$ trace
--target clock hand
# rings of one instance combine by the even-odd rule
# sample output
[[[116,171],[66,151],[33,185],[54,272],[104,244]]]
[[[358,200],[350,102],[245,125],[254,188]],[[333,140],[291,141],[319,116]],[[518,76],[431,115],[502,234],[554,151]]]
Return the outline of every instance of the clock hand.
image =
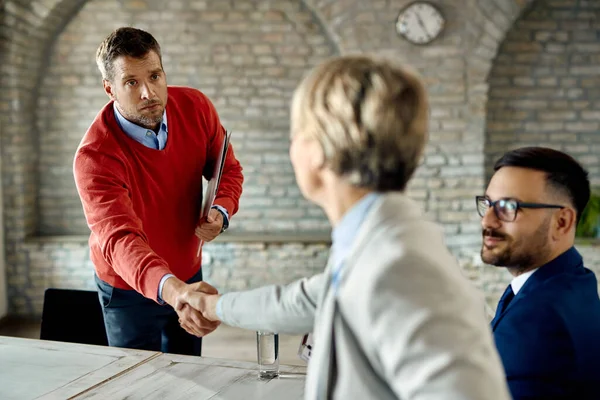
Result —
[[[419,15],[420,14],[415,14],[417,18],[419,24],[425,33],[428,39],[431,39],[431,36],[428,31],[423,21]]]

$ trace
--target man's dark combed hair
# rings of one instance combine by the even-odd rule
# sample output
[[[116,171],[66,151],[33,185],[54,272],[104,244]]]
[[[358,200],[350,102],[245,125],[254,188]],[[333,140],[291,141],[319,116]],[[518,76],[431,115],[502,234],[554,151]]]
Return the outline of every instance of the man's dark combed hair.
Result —
[[[519,167],[541,171],[547,173],[547,182],[553,188],[562,192],[568,196],[576,210],[578,223],[582,212],[586,206],[590,198],[590,184],[587,171],[572,157],[563,152],[548,148],[540,147],[523,147],[506,153],[498,160],[494,166],[494,171],[498,171],[501,167]]]
[[[145,57],[151,51],[156,52],[162,64],[162,59],[160,45],[152,35],[145,31],[131,27],[123,27],[115,30],[103,41],[97,50],[96,55],[96,61],[104,79],[111,80],[114,78],[113,61],[120,56],[126,56],[140,59]]]

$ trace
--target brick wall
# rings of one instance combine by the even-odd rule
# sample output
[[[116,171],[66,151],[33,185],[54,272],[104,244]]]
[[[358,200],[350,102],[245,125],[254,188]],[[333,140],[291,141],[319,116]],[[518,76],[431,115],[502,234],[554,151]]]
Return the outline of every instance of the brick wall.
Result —
[[[95,48],[116,27],[132,24],[153,33],[163,49],[164,64],[169,84],[198,87],[214,101],[225,128],[233,131],[232,143],[243,166],[246,180],[239,213],[231,230],[260,232],[297,231],[325,231],[328,225],[321,211],[304,200],[296,186],[287,150],[289,146],[289,123],[288,110],[292,91],[307,70],[335,53],[336,49],[303,2],[292,0],[281,0],[273,2],[244,1],[236,2],[212,1],[196,2],[174,1],[148,0],[126,3],[98,1],[89,1],[58,37],[47,69],[43,75],[38,102],[37,129],[39,133],[39,234],[88,234],[88,230],[73,181],[72,170],[73,156],[78,143],[98,111],[107,101],[94,60]],[[165,21],[179,21],[173,25]]]
[[[118,26],[131,25],[150,30],[163,45],[165,67],[170,83],[190,85],[205,91],[216,104],[225,126],[234,131],[233,145],[245,169],[246,179],[240,212],[232,221],[231,230],[218,241],[205,246],[205,277],[224,291],[251,287],[270,282],[282,283],[323,269],[328,254],[327,223],[321,211],[302,199],[294,182],[288,155],[288,105],[292,90],[304,72],[331,54],[372,53],[408,62],[418,69],[427,83],[431,99],[431,139],[423,163],[409,189],[409,196],[421,201],[429,216],[444,225],[447,241],[470,280],[483,289],[492,306],[509,281],[503,271],[481,265],[477,258],[480,244],[479,220],[473,208],[473,196],[483,190],[485,183],[485,157],[492,149],[486,141],[486,112],[496,112],[487,105],[489,71],[507,30],[511,38],[523,23],[511,27],[529,1],[508,0],[437,0],[447,19],[446,31],[429,46],[411,46],[394,32],[395,18],[409,0],[276,0],[272,1],[172,0],[167,3],[156,0],[109,2],[98,0],[9,0],[0,12],[0,65],[3,90],[0,95],[3,183],[8,281],[11,313],[39,314],[45,286],[91,287],[92,271],[84,235],[87,231],[70,172],[73,152],[89,123],[106,100],[93,59],[94,50],[105,35]],[[567,1],[545,0],[548,7],[565,8]],[[575,10],[572,19],[590,21],[586,14]],[[578,10],[590,3],[582,1],[571,4]],[[495,71],[490,80],[493,102]]]
[[[265,243],[261,242],[220,242],[207,244],[203,253],[204,278],[222,292],[261,286],[266,282],[283,284],[302,277],[313,275],[322,271],[326,263],[329,247],[327,242],[318,243],[301,241],[290,236],[289,240]],[[86,242],[77,237],[48,237],[28,241],[24,246],[17,273],[11,274],[8,281],[11,289],[10,305],[14,313],[25,315],[40,314],[43,306],[43,290],[48,287],[56,287],[94,290],[93,266],[89,258],[89,249]]]
[[[58,0],[6,0],[0,7],[0,89],[0,157],[3,200],[2,204],[6,270],[10,313],[31,314],[41,310],[26,306],[17,308],[16,303],[29,302],[31,292],[36,297],[43,295],[44,286],[33,286],[28,275],[37,273],[29,267],[29,252],[25,245],[26,238],[36,234],[37,229],[38,213],[36,204],[38,195],[37,182],[38,147],[37,142],[38,134],[35,129],[36,108],[35,104],[42,71],[51,48],[52,42],[85,1],[81,0],[64,1]],[[27,284],[13,283],[15,279],[19,282],[24,278]]]
[[[507,150],[528,145],[543,145],[564,151],[572,155],[588,169],[593,186],[600,186],[600,68],[600,1],[571,1],[549,0],[536,2],[509,32],[500,49],[489,78],[490,90],[486,143],[486,163],[489,171],[497,159]]]

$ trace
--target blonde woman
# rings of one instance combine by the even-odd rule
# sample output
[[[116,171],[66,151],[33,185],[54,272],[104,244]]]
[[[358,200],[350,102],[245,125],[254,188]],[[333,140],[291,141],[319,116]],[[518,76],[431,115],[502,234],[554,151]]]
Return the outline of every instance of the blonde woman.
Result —
[[[462,275],[456,262],[445,246],[441,228],[425,219],[418,205],[403,193],[418,164],[427,141],[428,102],[422,82],[405,68],[364,56],[348,56],[329,60],[314,70],[296,90],[291,109],[291,159],[298,184],[304,196],[324,210],[333,227],[330,259],[324,273],[283,286],[269,286],[253,290],[222,295],[194,294],[179,297],[179,302],[200,310],[207,319],[249,329],[295,334],[313,332],[315,345],[308,367],[305,399],[468,399],[503,400],[509,397],[502,369],[477,293]]]

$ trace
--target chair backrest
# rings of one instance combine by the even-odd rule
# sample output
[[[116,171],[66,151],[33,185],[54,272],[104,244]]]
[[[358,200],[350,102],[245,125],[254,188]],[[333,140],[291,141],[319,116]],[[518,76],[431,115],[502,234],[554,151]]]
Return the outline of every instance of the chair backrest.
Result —
[[[49,288],[45,291],[41,326],[40,339],[98,345],[108,345],[101,305],[96,291]]]

